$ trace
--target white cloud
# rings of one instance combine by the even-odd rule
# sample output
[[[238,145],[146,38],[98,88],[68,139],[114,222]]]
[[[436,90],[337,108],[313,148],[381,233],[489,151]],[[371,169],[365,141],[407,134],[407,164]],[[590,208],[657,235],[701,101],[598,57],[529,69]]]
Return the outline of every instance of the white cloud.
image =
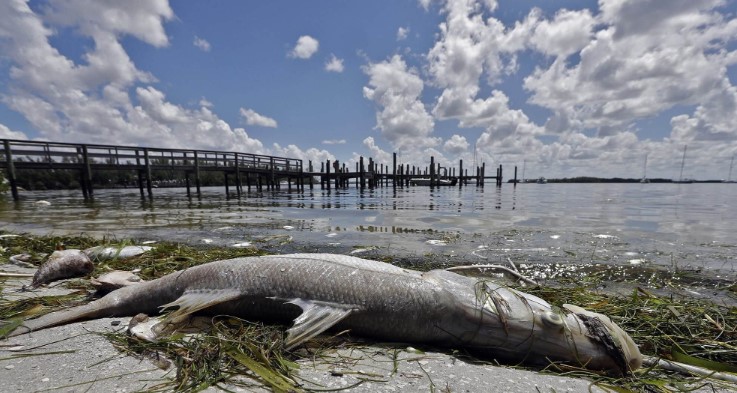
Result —
[[[316,164],[319,169],[319,163],[324,162],[327,160],[335,161],[335,156],[326,150],[322,150],[315,148],[309,148],[304,150],[293,144],[283,147],[275,142],[271,150],[274,155],[299,159],[303,160],[303,164],[307,169],[308,161],[312,161],[314,166]]]
[[[199,102],[199,105],[203,107],[210,108],[214,107],[213,103],[202,97]]]
[[[330,58],[328,60],[325,64],[325,70],[329,72],[335,72],[340,73],[344,71],[343,59],[341,59],[337,58],[334,54],[331,54]]]
[[[197,36],[195,36],[193,43],[193,45],[203,51],[208,52],[210,51],[211,47],[210,43],[208,41]]]
[[[308,59],[314,55],[318,51],[319,47],[319,41],[312,37],[307,35],[303,35],[305,36],[300,36],[295,46],[289,54],[290,58],[291,57],[302,59]]]
[[[534,48],[543,54],[554,56],[566,56],[578,52],[590,43],[596,21],[589,10],[571,11],[563,9],[555,14],[553,20],[542,20],[535,26],[530,41]]]
[[[370,64],[364,67],[364,71],[369,77],[368,86],[363,88],[364,97],[376,103],[380,108],[376,115],[377,121],[377,126],[385,137],[392,143],[395,149],[415,149],[433,146],[438,143],[438,139],[431,136],[435,122],[420,100],[420,96],[424,85],[416,70],[409,68],[400,55],[395,55],[390,59],[382,62]]]
[[[245,118],[247,125],[253,125],[265,127],[276,128],[277,126],[277,121],[274,119],[260,114],[251,109],[244,108],[240,108],[240,112],[241,116]]]
[[[598,129],[602,136],[628,129],[634,121],[657,115],[663,111],[678,106],[697,105],[698,128],[705,139],[720,133],[726,136],[730,127],[722,120],[734,118],[727,115],[733,107],[733,88],[726,75],[727,66],[733,64],[735,52],[730,52],[724,44],[737,39],[737,21],[725,19],[712,10],[720,1],[695,2],[678,0],[669,3],[669,7],[661,7],[652,2],[601,1],[601,14],[597,15],[599,30],[592,35],[587,32],[593,23],[587,12],[560,12],[545,31],[543,21],[536,32],[548,37],[535,45],[541,52],[543,46],[556,49],[544,53],[559,56],[546,68],[539,68],[525,79],[525,87],[532,93],[531,102],[550,109],[556,114],[547,130],[560,133],[559,124]],[[580,62],[569,64],[564,57],[569,53],[579,53]],[[684,123],[676,121],[682,133]]]
[[[468,151],[469,145],[465,137],[455,134],[443,144],[443,148],[445,151],[454,155],[457,155],[462,153]]]
[[[410,27],[399,27],[397,31],[396,36],[397,41],[401,41],[406,39],[410,31]]]
[[[233,129],[209,109],[210,103],[203,99],[198,108],[186,108],[167,101],[164,93],[150,85],[156,79],[149,73],[138,69],[119,41],[128,34],[156,47],[168,45],[168,39],[163,27],[164,22],[174,17],[167,1],[147,1],[126,3],[89,1],[51,2],[45,14],[36,14],[21,0],[0,2],[0,44],[4,58],[10,66],[8,89],[0,94],[1,101],[24,116],[39,133],[39,138],[77,142],[247,151],[255,153],[267,153],[260,141],[249,137],[242,128]],[[71,27],[94,42],[82,55],[83,63],[77,64],[59,52],[50,42],[56,26]],[[12,131],[11,136],[20,136]]]
[[[111,34],[115,36],[131,35],[153,46],[160,47],[168,45],[168,38],[164,28],[162,22],[173,18],[174,14],[167,0],[157,0],[129,2],[86,0],[76,0],[72,1],[51,1],[44,14],[45,20],[64,26],[78,27],[85,34],[96,38],[100,34]],[[11,0],[11,2],[18,4],[19,0]]]
[[[369,151],[371,157],[378,163],[382,163],[387,164],[392,163],[393,158],[393,154],[386,151],[377,146],[373,137],[368,137],[363,140],[363,144]],[[354,153],[354,158],[357,162],[360,156],[360,155]]]
[[[323,139],[322,144],[330,145],[334,145],[345,144],[348,142],[344,139],[333,139],[331,140],[324,140]]]
[[[28,138],[25,134],[25,133],[18,131],[14,131],[10,129],[6,126],[4,124],[0,123],[0,139],[8,139],[27,140]]]

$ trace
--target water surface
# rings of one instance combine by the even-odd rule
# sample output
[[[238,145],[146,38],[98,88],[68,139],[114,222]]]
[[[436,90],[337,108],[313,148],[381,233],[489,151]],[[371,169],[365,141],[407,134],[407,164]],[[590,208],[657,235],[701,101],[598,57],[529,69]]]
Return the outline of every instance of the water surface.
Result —
[[[44,234],[84,234],[121,238],[164,239],[226,246],[271,241],[292,245],[291,250],[350,252],[358,253],[369,247],[390,255],[441,255],[451,263],[500,262],[509,257],[520,263],[603,263],[627,266],[652,265],[703,271],[723,276],[734,273],[737,250],[737,212],[734,207],[737,200],[737,184],[562,184],[550,183],[476,187],[425,187],[330,190],[308,190],[304,193],[281,191],[226,197],[223,188],[204,188],[202,198],[187,198],[183,188],[155,189],[153,199],[141,198],[138,189],[95,190],[95,200],[85,202],[80,191],[51,191],[21,192],[22,200],[16,203],[6,195],[0,198],[0,230]],[[42,205],[37,201],[48,201],[50,205]]]

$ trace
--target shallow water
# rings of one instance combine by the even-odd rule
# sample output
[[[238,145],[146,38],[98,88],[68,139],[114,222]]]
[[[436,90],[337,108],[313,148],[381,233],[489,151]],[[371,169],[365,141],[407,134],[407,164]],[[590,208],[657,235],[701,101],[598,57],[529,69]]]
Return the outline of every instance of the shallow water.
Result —
[[[627,266],[660,266],[670,269],[687,269],[728,280],[737,268],[737,212],[734,207],[737,200],[737,186],[733,184],[562,184],[550,183],[476,187],[443,187],[432,190],[427,187],[388,188],[360,191],[354,188],[328,191],[250,193],[240,198],[226,198],[223,188],[204,188],[202,198],[187,198],[184,188],[154,189],[154,199],[141,199],[138,189],[95,190],[94,201],[84,201],[80,191],[21,192],[22,200],[16,203],[6,195],[0,198],[0,230],[41,234],[85,234],[118,238],[163,239],[225,246],[246,245],[257,242],[279,245],[285,251],[328,251],[360,254],[369,248],[382,255],[419,257],[431,254],[449,263],[500,263],[509,258],[519,263],[568,264],[600,263]]]

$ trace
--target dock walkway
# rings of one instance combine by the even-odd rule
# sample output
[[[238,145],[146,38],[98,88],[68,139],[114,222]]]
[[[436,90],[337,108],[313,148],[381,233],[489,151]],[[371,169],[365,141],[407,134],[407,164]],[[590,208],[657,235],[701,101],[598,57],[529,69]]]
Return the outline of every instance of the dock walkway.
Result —
[[[410,186],[412,179],[430,179],[429,186],[441,186],[441,179],[453,178],[459,187],[468,186],[470,182],[475,182],[476,186],[483,186],[486,179],[495,179],[497,187],[502,185],[502,165],[498,167],[496,176],[485,176],[485,164],[475,167],[475,174],[469,175],[461,160],[458,169],[442,167],[430,156],[430,165],[424,168],[397,163],[397,154],[394,153],[392,166],[375,163],[370,157],[366,163],[361,156],[353,172],[343,163],[328,160],[322,164],[319,171],[313,170],[313,163],[309,161],[307,169],[303,168],[303,161],[299,159],[247,153],[189,149],[176,149],[128,146],[2,139],[2,148],[0,155],[0,168],[4,169],[14,199],[19,200],[18,176],[24,171],[34,170],[51,171],[60,170],[78,172],[79,184],[86,200],[94,197],[93,174],[99,171],[135,172],[141,197],[153,197],[154,182],[152,172],[161,171],[184,173],[183,185],[180,176],[177,184],[186,186],[187,196],[191,198],[191,181],[193,177],[197,196],[201,197],[201,172],[219,172],[223,174],[226,195],[230,195],[231,181],[239,198],[246,187],[249,193],[253,186],[257,191],[281,189],[284,185],[290,192],[294,186],[297,191],[304,191],[306,184],[311,190],[318,181],[322,189],[345,188],[353,184],[357,187]]]

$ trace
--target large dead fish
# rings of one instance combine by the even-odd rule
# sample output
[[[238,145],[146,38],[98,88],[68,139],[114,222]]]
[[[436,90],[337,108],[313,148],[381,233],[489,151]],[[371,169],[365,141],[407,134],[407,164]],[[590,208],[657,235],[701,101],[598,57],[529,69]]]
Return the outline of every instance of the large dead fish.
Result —
[[[178,308],[167,316],[162,324],[182,322],[189,314],[202,310],[215,313],[269,321],[294,321],[286,340],[289,349],[333,327],[348,329],[357,334],[397,342],[426,343],[450,347],[465,347],[487,357],[510,361],[543,364],[554,361],[620,374],[636,369],[642,364],[642,356],[632,339],[606,316],[568,305],[559,310],[537,297],[495,284],[441,270],[421,272],[399,268],[385,263],[332,254],[294,254],[290,255],[239,258],[208,263],[170,274],[158,279],[119,289],[91,303],[28,320],[9,335],[13,336],[83,319],[157,313],[160,308]]]

